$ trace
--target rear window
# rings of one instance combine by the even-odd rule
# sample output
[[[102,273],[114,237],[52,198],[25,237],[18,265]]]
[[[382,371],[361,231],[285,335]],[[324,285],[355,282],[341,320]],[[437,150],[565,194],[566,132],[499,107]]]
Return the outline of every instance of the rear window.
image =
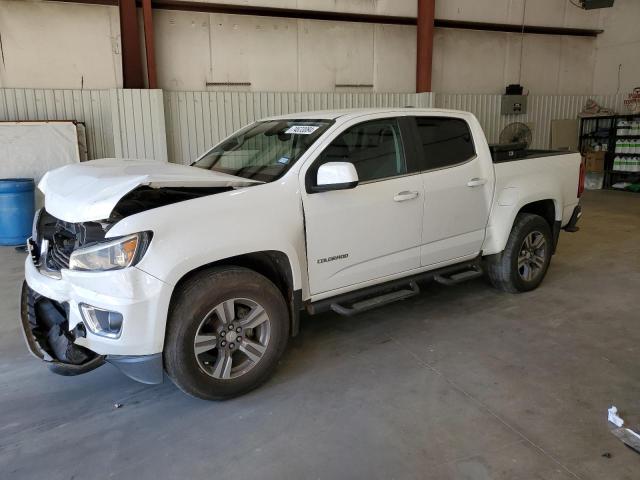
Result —
[[[466,121],[457,118],[435,117],[416,117],[417,128],[422,147],[425,162],[428,169],[442,168],[462,163],[475,156],[475,150],[470,130]]]

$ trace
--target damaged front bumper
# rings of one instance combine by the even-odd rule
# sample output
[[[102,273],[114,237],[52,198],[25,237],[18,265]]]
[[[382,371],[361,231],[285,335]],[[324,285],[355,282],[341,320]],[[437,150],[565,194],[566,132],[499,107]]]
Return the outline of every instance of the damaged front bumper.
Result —
[[[31,289],[25,281],[22,286],[20,308],[20,312],[22,331],[29,350],[33,355],[42,360],[49,363],[49,368],[55,373],[66,376],[73,376],[88,372],[104,364],[106,356],[97,354],[74,344],[75,337],[80,329],[68,334],[63,330],[67,323],[64,312],[64,306],[38,294]]]
[[[65,312],[68,307],[38,294],[31,289],[25,281],[22,286],[20,309],[22,332],[29,351],[37,358],[46,362],[53,373],[64,376],[74,376],[89,372],[108,362],[117,367],[122,373],[139,382],[149,384],[162,384],[163,376],[162,354],[142,355],[100,355],[74,343],[76,338],[86,338],[86,328],[78,324],[71,332],[65,331],[68,323]]]
[[[166,317],[171,291],[168,285],[138,269],[132,268],[111,272],[81,272],[62,270],[60,277],[54,278],[39,270],[29,256],[25,263],[25,281],[22,288],[20,312],[22,330],[28,347],[31,353],[48,364],[53,373],[69,376],[86,373],[108,362],[116,366],[126,375],[143,383],[161,383],[163,378],[162,350]],[[120,335],[116,338],[109,338],[93,331],[83,319],[80,306],[87,303],[98,308],[120,312],[124,318]]]

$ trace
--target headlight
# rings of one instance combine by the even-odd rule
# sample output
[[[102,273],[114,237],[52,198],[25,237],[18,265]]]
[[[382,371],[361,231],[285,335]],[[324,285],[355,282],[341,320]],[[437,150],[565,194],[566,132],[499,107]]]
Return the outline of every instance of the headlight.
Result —
[[[71,254],[69,264],[70,270],[103,271],[121,269],[128,267],[137,263],[143,256],[148,246],[151,236],[149,232],[143,232],[122,237],[108,242],[102,242],[92,246],[75,250]]]

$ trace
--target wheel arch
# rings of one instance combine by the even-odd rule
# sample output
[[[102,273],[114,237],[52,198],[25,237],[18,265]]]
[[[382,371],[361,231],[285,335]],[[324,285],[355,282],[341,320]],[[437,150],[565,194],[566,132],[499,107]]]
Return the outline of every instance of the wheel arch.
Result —
[[[529,213],[538,215],[545,219],[551,228],[553,229],[553,225],[556,221],[561,220],[562,212],[558,209],[555,201],[550,198],[534,201],[532,201],[521,206],[514,217],[514,221],[518,214],[523,213]]]
[[[183,274],[176,283],[172,291],[170,305],[172,305],[180,286],[201,271],[216,267],[227,266],[243,267],[256,272],[264,276],[275,284],[282,294],[288,306],[291,325],[290,331],[292,336],[298,335],[299,327],[299,317],[302,306],[302,293],[300,289],[295,289],[294,271],[288,256],[284,252],[273,250],[266,250],[237,255],[218,260],[201,265]]]
[[[559,236],[562,217],[562,209],[559,204],[558,200],[550,196],[522,198],[516,205],[508,205],[498,206],[492,213],[492,218],[489,226],[487,230],[487,234],[483,248],[483,254],[488,255],[501,253],[504,249],[519,213],[529,213],[539,215],[548,223],[553,235],[553,252],[555,248]]]
[[[550,198],[531,202],[522,206],[514,218],[514,223],[519,213],[528,213],[537,215],[543,218],[548,224],[552,234],[552,245],[551,250],[552,254],[555,254],[560,232],[562,217],[562,211],[559,209],[556,201]]]

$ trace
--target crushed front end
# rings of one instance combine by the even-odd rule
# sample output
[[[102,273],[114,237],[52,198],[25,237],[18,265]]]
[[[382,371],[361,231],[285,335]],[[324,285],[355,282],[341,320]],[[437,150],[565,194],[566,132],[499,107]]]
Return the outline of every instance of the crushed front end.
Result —
[[[75,375],[88,372],[107,362],[112,363],[128,376],[144,383],[161,383],[163,375],[162,351],[166,318],[171,291],[168,285],[135,266],[105,271],[89,271],[70,268],[70,259],[77,249],[87,249],[111,241],[106,237],[112,222],[93,222],[71,223],[58,220],[43,210],[36,215],[32,237],[28,242],[29,254],[25,261],[25,279],[21,295],[21,325],[29,349],[34,355],[47,363],[53,372],[63,375]]]

